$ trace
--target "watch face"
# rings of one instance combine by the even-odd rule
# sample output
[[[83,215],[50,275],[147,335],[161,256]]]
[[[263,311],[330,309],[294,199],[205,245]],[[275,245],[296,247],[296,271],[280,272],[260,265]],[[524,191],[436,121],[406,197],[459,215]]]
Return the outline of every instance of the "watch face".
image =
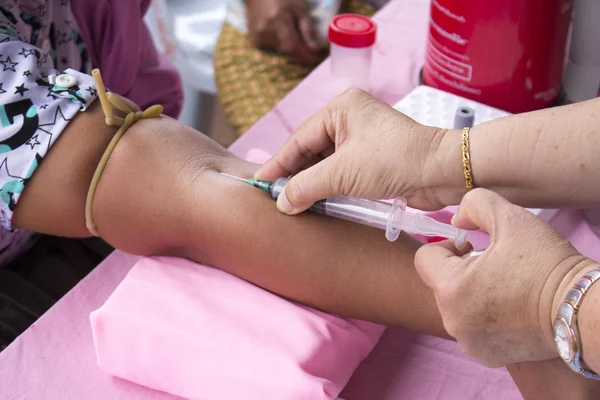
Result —
[[[572,334],[570,329],[565,320],[559,317],[555,322],[554,327],[554,340],[559,353],[560,357],[567,362],[570,362],[573,358],[574,354],[574,346]]]

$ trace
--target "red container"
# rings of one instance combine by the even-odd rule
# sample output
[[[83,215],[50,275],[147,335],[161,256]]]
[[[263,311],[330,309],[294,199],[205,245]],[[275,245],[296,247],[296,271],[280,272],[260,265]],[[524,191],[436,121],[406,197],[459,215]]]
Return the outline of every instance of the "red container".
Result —
[[[524,112],[543,108],[553,104],[559,97],[565,57],[566,43],[572,14],[573,0],[432,0],[429,34],[425,65],[423,71],[423,81],[427,85],[514,113]]]

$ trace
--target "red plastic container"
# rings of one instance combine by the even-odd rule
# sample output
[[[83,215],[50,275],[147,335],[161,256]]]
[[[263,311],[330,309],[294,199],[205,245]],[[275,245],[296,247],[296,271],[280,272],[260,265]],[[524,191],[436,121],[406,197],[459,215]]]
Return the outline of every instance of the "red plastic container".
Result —
[[[430,24],[426,58],[423,73],[423,81],[427,85],[514,113],[530,111],[552,105],[559,97],[565,58],[566,43],[572,14],[573,0],[432,0]]]

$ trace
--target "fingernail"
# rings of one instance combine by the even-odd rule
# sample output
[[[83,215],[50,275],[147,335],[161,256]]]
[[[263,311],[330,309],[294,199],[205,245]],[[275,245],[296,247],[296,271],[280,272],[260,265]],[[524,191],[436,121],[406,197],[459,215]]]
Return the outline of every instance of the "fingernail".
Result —
[[[453,226],[456,218],[456,214],[452,216],[452,217],[450,222]]]
[[[294,208],[289,201],[286,195],[284,190],[280,195],[277,201],[277,207],[282,213],[289,214],[294,210]]]

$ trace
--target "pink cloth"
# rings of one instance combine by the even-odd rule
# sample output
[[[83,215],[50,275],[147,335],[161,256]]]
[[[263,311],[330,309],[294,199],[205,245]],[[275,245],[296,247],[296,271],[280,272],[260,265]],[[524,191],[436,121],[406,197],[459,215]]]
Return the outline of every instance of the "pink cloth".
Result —
[[[0,355],[0,391],[2,399],[87,400],[171,400],[175,397],[106,375],[97,366],[88,314],[104,303],[139,258],[116,251],[72,290]],[[480,366],[463,355],[455,344],[439,339],[389,328],[374,350],[358,369],[341,396],[346,400],[399,400],[408,399],[431,400],[505,400],[522,399],[505,369],[491,370]],[[375,16],[380,29],[373,62],[377,73],[372,76],[381,96],[393,105],[416,85],[416,77],[423,59],[429,2],[424,0],[394,0]],[[230,148],[236,154],[243,157],[251,148],[260,148],[272,154],[285,141],[291,130],[322,106],[326,99],[320,95],[327,69],[326,64],[303,82],[272,111]],[[561,211],[551,223],[583,253],[600,261],[600,239],[591,230],[578,211]]]
[[[152,0],[71,0],[71,7],[89,52],[93,66],[101,69],[104,81],[111,90],[131,99],[143,108],[156,104],[162,104],[166,115],[176,118],[180,113],[183,103],[183,89],[180,75],[166,57],[157,51],[150,33],[143,20]]]
[[[99,367],[108,373],[154,389],[192,399],[225,399],[264,400],[268,399],[333,400],[346,385],[353,372],[375,346],[384,330],[383,326],[359,321],[347,320],[292,303],[245,281],[217,269],[174,258],[142,258],[133,268],[103,306],[91,314],[92,328]]]

